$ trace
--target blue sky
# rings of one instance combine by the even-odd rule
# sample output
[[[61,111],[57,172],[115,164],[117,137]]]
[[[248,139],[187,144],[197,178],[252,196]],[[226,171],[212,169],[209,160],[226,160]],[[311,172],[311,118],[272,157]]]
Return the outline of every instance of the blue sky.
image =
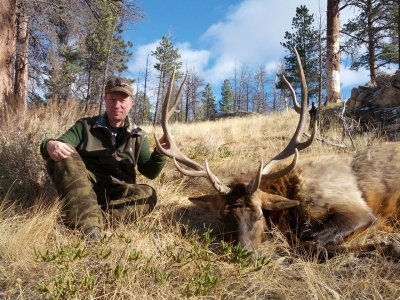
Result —
[[[240,68],[245,62],[253,71],[265,66],[270,75],[274,74],[278,64],[286,54],[285,49],[280,44],[284,39],[285,31],[293,32],[291,25],[297,6],[306,5],[310,12],[314,14],[316,20],[320,14],[325,20],[326,0],[283,0],[279,1],[267,0],[205,0],[201,1],[181,0],[144,0],[138,5],[145,11],[147,19],[136,24],[125,32],[124,37],[134,43],[133,49],[134,54],[129,66],[129,76],[141,80],[148,54],[156,49],[163,35],[167,35],[171,30],[173,45],[179,49],[184,68],[194,69],[199,73],[206,83],[211,83],[217,100],[220,98],[220,90],[224,79],[232,78],[232,71],[235,65]],[[341,71],[342,93],[344,98],[350,97],[350,88],[367,83],[369,79],[367,70],[351,71],[342,64]],[[341,20],[347,20],[351,15],[352,11],[344,11],[341,16]],[[151,77],[156,78],[156,71],[153,67],[154,60],[150,64]]]

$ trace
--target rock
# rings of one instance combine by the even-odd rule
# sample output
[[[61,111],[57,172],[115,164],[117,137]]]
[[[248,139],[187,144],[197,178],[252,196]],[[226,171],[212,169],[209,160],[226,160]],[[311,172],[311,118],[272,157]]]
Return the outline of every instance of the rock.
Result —
[[[354,88],[351,90],[351,94],[350,99],[356,99],[359,94],[361,91],[359,88]]]
[[[378,91],[375,96],[373,100],[374,100],[376,106],[379,107],[383,108],[394,107],[400,106],[400,88],[396,88],[392,86],[388,86]]]
[[[378,75],[376,78],[376,83],[378,88],[382,88],[386,86],[389,86],[391,82],[392,75],[390,74],[381,74],[383,75]]]
[[[359,101],[358,103],[357,100],[353,98],[350,98],[348,101],[348,105],[347,109],[351,110],[355,110],[354,109],[359,107],[361,105]]]
[[[400,124],[398,123],[393,123],[395,124],[391,124],[387,126],[384,128],[386,131],[393,132],[398,132],[400,128]]]
[[[400,72],[396,72],[396,74],[391,77],[391,86],[395,88],[400,89]]]

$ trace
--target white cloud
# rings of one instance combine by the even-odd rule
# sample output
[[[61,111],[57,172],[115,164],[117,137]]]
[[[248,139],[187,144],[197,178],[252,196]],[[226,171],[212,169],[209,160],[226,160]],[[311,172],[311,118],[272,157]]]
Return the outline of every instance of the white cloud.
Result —
[[[203,42],[210,44],[213,64],[206,70],[205,75],[214,84],[220,85],[224,79],[232,77],[232,71],[235,66],[240,67],[243,63],[247,63],[255,69],[264,64],[269,74],[274,73],[280,60],[286,55],[285,48],[279,44],[284,41],[284,35],[286,31],[293,31],[291,27],[293,17],[295,16],[296,8],[301,5],[306,5],[310,13],[314,13],[314,19],[326,19],[326,1],[312,0],[303,0],[300,4],[297,0],[273,1],[257,0],[245,0],[238,5],[225,19],[209,27],[201,38]],[[343,67],[341,78],[343,88],[365,84],[369,79],[367,70],[361,69],[356,72]],[[354,15],[354,10],[346,9],[341,12],[342,23]]]
[[[198,41],[202,44],[202,48],[193,46],[194,41],[180,41],[173,45],[179,49],[183,64],[183,71],[187,68],[196,70],[203,78],[205,83],[211,83],[214,89],[218,91],[224,79],[231,78],[235,67],[240,68],[245,62],[253,70],[257,70],[260,66],[265,66],[269,74],[273,74],[279,63],[286,54],[285,49],[280,44],[284,39],[285,31],[294,31],[291,27],[296,8],[301,5],[306,5],[310,12],[314,14],[316,20],[321,13],[325,20],[326,1],[314,0],[304,0],[300,3],[296,0],[275,1],[267,0],[244,0],[240,4],[230,7],[220,21],[209,26],[202,36],[198,37]],[[367,70],[361,69],[357,72],[342,67],[341,77],[342,87],[347,88],[366,83],[369,79]],[[138,46],[134,56],[135,61],[130,67],[131,73],[136,73],[140,70],[144,71],[147,55],[159,45],[160,40],[156,40],[150,44]],[[355,12],[347,10],[342,12],[342,19],[347,20]],[[150,62],[149,69],[154,74],[154,59],[150,54],[149,58]]]
[[[203,72],[204,68],[207,66],[210,55],[210,52],[206,50],[198,50],[192,49],[190,43],[186,42],[182,43],[178,43],[173,47],[178,48],[178,51],[181,56],[182,65],[182,69],[186,69],[186,66],[191,69],[195,68],[194,69],[199,72]],[[148,68],[150,72],[154,72],[153,66],[157,61],[151,54],[160,44],[161,40],[157,40],[149,44],[139,46],[134,54],[134,59],[130,65],[129,69],[132,73],[136,74],[139,72],[143,73],[146,67],[146,62],[148,57]]]
[[[236,7],[225,19],[209,27],[209,28],[200,39],[205,43],[210,45],[213,63],[206,72],[205,76],[219,84],[226,78],[230,78],[234,67],[239,67],[245,63],[256,69],[264,65],[268,67],[268,70],[275,70],[278,61],[285,56],[285,49],[280,44],[284,39],[285,31],[291,31],[291,24],[297,6],[305,5],[309,8],[310,13],[319,14],[319,0],[304,0],[300,5],[297,0],[275,1],[270,1],[266,4],[266,0],[245,0]]]
[[[369,71],[364,68],[360,68],[359,70],[355,71],[356,70],[351,70],[347,67],[343,66],[341,66],[341,79],[342,87],[345,88],[351,87],[355,87],[359,85],[364,85],[368,83],[369,79]]]
[[[157,40],[149,44],[143,45],[138,46],[138,47],[134,54],[134,58],[130,65],[129,64],[129,69],[132,73],[136,74],[140,73],[143,74],[146,68],[146,63],[148,58],[148,71],[152,71],[154,69],[153,67],[156,61],[152,55],[151,57],[151,52],[155,50],[159,44],[161,40]]]
[[[137,81],[139,80],[139,85],[144,86],[144,75],[146,67],[146,62],[148,59],[148,79],[147,86],[149,98],[155,100],[156,88],[158,85],[156,73],[154,66],[158,61],[150,54],[160,45],[161,40],[157,40],[153,42],[145,45],[140,45],[137,49],[134,55],[135,58],[129,66],[130,72]],[[191,49],[190,43],[187,42],[183,43],[178,43],[173,47],[177,48],[181,56],[182,66],[182,70],[187,70],[185,68],[194,69],[201,74],[204,72],[204,68],[207,66],[210,55],[209,51],[205,50],[197,50]]]
[[[200,73],[200,74],[204,72],[204,69],[207,65],[209,61],[210,55],[210,51],[206,50],[195,50],[191,48],[191,44],[187,42],[183,43],[176,43],[176,47],[181,55],[182,67],[183,70],[189,69],[193,69]]]

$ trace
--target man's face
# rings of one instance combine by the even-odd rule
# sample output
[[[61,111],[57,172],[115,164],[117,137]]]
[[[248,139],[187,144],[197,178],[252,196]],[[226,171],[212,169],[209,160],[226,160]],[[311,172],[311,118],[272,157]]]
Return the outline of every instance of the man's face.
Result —
[[[108,118],[110,125],[115,127],[119,127],[123,125],[124,121],[128,114],[130,109],[133,104],[132,98],[126,94],[122,92],[113,92],[106,94],[105,99],[106,106],[106,110]]]

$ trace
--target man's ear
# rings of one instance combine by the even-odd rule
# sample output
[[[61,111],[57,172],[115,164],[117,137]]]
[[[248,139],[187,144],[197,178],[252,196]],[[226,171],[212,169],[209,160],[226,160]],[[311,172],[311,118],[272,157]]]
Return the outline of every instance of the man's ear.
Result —
[[[213,211],[219,211],[219,210],[225,203],[225,201],[221,198],[219,194],[215,194],[213,195],[205,195],[197,197],[189,197],[188,199],[193,203],[202,208],[206,210]]]
[[[267,210],[274,211],[281,210],[297,206],[301,203],[300,202],[296,200],[291,200],[287,198],[280,196],[271,194],[267,194],[262,200],[262,209]]]

